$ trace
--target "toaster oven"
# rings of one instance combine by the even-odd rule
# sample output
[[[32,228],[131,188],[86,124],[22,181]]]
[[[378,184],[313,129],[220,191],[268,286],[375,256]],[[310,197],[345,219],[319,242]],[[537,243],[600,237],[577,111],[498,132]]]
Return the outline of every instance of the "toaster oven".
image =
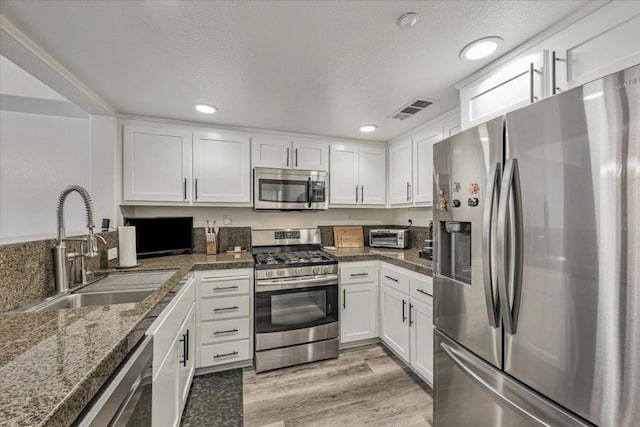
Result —
[[[369,245],[372,247],[379,247],[403,249],[408,248],[410,244],[409,231],[408,229],[371,229],[369,235]]]

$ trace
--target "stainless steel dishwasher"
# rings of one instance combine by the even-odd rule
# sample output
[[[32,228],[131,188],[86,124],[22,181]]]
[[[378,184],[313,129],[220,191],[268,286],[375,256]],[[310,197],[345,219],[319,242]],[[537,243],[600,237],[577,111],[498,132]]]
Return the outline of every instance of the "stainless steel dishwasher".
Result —
[[[93,399],[74,423],[74,426],[151,426],[152,404],[152,384],[153,336],[145,336]]]

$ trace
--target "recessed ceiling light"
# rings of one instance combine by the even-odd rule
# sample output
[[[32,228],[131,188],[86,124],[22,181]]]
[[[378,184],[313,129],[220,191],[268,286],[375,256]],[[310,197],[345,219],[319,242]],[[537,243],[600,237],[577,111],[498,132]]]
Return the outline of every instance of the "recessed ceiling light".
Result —
[[[419,19],[419,15],[417,13],[413,12],[409,12],[400,16],[397,21],[397,24],[400,28],[405,29],[415,26]]]
[[[463,48],[460,53],[460,58],[467,60],[476,60],[484,58],[492,54],[503,40],[502,38],[496,36],[492,36],[479,39],[474,41]]]
[[[213,114],[217,112],[218,110],[217,108],[211,105],[203,104],[197,104],[195,107],[196,110],[202,113],[207,114]]]
[[[369,125],[364,125],[360,126],[359,131],[367,133],[375,131],[377,128],[377,126],[376,125],[368,124]]]

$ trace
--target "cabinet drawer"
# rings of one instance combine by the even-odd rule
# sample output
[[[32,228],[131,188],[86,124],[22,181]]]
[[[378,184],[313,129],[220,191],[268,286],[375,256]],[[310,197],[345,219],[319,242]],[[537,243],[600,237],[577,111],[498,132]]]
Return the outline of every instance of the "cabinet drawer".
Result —
[[[219,296],[238,295],[245,295],[250,293],[250,282],[251,278],[248,274],[243,276],[213,277],[209,276],[205,276],[200,279],[200,294],[203,298]]]
[[[421,275],[412,275],[410,278],[410,292],[411,297],[424,302],[429,302],[432,300],[433,290],[433,284],[432,277]]]
[[[376,281],[376,262],[370,262],[362,263],[356,262],[358,263],[352,263],[340,264],[339,281],[341,285],[357,283],[374,282]]]
[[[237,317],[244,317],[249,316],[250,310],[250,296],[239,296],[237,297],[226,297],[202,299],[200,305],[200,320],[213,320]]]
[[[250,335],[250,318],[240,318],[238,319],[234,319],[221,321],[205,322],[201,323],[200,328],[200,342],[203,344],[210,344],[242,339],[248,339]]]
[[[381,284],[385,284],[395,289],[408,295],[410,291],[409,282],[409,274],[401,269],[391,267],[389,264],[381,263]]]
[[[200,351],[201,361],[201,367],[211,366],[216,365],[247,360],[251,358],[249,340],[243,340],[239,341],[236,341],[211,345],[202,346]]]

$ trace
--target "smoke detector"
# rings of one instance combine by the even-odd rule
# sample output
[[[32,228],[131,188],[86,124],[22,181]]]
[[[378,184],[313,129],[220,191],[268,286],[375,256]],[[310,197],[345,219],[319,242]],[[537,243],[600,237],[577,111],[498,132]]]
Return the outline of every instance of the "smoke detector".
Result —
[[[436,102],[436,100],[429,99],[425,98],[416,98],[393,113],[388,117],[396,119],[404,120],[414,115]]]

